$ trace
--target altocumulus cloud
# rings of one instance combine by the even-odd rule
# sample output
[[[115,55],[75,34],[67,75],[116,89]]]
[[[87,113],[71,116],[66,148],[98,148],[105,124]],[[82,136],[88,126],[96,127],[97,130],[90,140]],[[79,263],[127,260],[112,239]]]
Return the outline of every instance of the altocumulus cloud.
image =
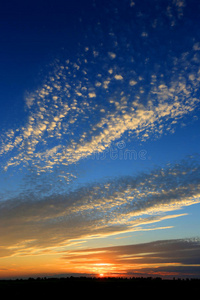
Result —
[[[138,138],[143,141],[152,137],[158,137],[169,132],[174,132],[176,124],[186,116],[193,113],[199,105],[198,89],[200,80],[199,63],[199,41],[186,32],[185,36],[188,46],[187,50],[177,52],[172,49],[166,53],[165,45],[157,46],[157,34],[160,34],[159,28],[167,29],[167,33],[182,18],[186,5],[185,1],[169,1],[167,7],[163,4],[162,10],[155,14],[155,19],[151,23],[153,34],[145,34],[145,43],[142,34],[144,28],[138,28],[137,22],[124,27],[125,42],[118,44],[117,39],[121,40],[120,31],[113,32],[110,24],[110,40],[109,47],[101,43],[95,47],[83,46],[79,53],[72,58],[56,60],[42,84],[36,90],[28,92],[25,98],[28,116],[21,128],[11,129],[1,134],[1,144],[0,153],[4,160],[2,166],[5,171],[10,167],[27,167],[36,169],[39,175],[43,172],[54,172],[54,168],[61,165],[67,167],[97,152],[103,152],[115,141],[128,133],[133,138]],[[148,14],[145,10],[142,17],[136,12],[136,16],[148,29],[149,25],[147,19]],[[134,32],[135,32],[142,29],[141,35],[136,41],[132,37]],[[177,43],[172,33],[168,38],[172,45]],[[157,56],[158,51],[165,58],[166,66]],[[122,7],[118,7],[113,11],[120,17]],[[165,24],[156,17],[161,14],[167,20]],[[159,5],[153,5],[150,9],[160,9]],[[142,54],[135,49],[141,48],[145,50]],[[66,180],[70,180],[70,170]],[[145,56],[146,52],[146,46],[148,50],[148,56]],[[131,6],[132,14],[135,6]],[[115,9],[110,5],[110,10]]]
[[[191,157],[173,165],[167,165],[165,168],[157,169],[149,173],[143,173],[133,177],[130,176],[118,178],[99,183],[95,183],[78,188],[68,193],[47,195],[37,199],[32,198],[32,194],[24,193],[8,201],[1,202],[0,207],[0,227],[4,229],[0,232],[1,246],[1,253],[3,256],[23,253],[32,254],[42,253],[43,250],[71,244],[71,240],[88,239],[92,237],[102,237],[132,231],[138,231],[143,230],[142,225],[157,223],[163,220],[184,216],[184,213],[180,214],[172,214],[172,212],[189,205],[199,203],[200,189],[200,168],[199,157]],[[6,249],[9,250],[6,255]]]

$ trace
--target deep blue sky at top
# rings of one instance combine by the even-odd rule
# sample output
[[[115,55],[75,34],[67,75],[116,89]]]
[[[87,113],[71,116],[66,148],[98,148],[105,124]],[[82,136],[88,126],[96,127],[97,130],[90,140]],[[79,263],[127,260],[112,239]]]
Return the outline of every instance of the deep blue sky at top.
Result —
[[[156,32],[148,27],[154,18],[159,17],[157,8],[150,7],[148,12],[149,0],[137,1],[137,10],[145,15],[146,20],[131,20],[132,14],[127,10],[123,10],[123,1],[90,1],[78,0],[74,1],[5,1],[1,3],[0,12],[0,36],[1,42],[0,49],[1,53],[0,58],[0,124],[3,131],[23,124],[26,118],[26,112],[24,98],[27,90],[34,90],[41,82],[46,74],[49,65],[55,58],[74,59],[85,46],[100,48],[102,56],[109,51],[111,44],[109,32],[113,31],[120,46],[122,58],[128,54],[122,51],[130,38],[136,41],[134,50],[138,60],[136,66],[138,73],[145,67],[144,60],[146,56],[152,58],[152,66],[158,64],[158,75],[161,71],[160,66],[165,66],[165,79],[168,75],[166,65],[171,66],[170,57],[179,55],[190,50],[195,40],[200,40],[198,8],[197,10],[198,1],[193,0],[191,5],[184,11],[185,19],[180,20],[174,28],[168,31],[167,17],[162,19],[162,28],[157,27]],[[161,142],[157,141],[152,144],[150,139],[145,145],[138,144],[138,149],[146,148],[148,155],[146,166],[178,159],[198,150],[199,132],[199,121],[196,112],[187,119],[188,128],[177,126],[176,136],[170,135],[161,137]],[[149,34],[148,42],[141,40],[141,33],[146,29]],[[111,174],[115,173],[116,164],[121,162],[110,161],[111,167]],[[120,164],[126,174],[129,162]],[[160,1],[160,9],[166,6],[167,1]],[[131,31],[130,24],[134,24],[136,31]],[[116,14],[114,6],[119,8]],[[147,70],[146,77],[147,81],[149,75]],[[140,165],[141,161],[133,163]],[[151,70],[151,64],[147,67]],[[141,31],[136,30],[141,27]],[[121,64],[125,63],[122,59]]]
[[[34,84],[38,85],[38,74],[44,67],[47,64],[58,55],[62,55],[63,50],[66,56],[72,57],[76,55],[79,45],[87,43],[94,46],[100,43],[101,38],[105,45],[106,39],[109,43],[108,33],[112,20],[109,25],[107,21],[113,18],[113,26],[116,26],[115,17],[112,10],[109,12],[105,7],[109,7],[108,1],[94,1],[90,0],[86,1],[81,0],[71,1],[15,1],[1,1],[0,18],[1,56],[0,55],[1,70],[0,90],[1,104],[0,116],[1,121],[7,121],[11,117],[18,121],[20,120],[19,115],[24,113],[23,104],[24,89],[29,88],[33,88]],[[192,42],[189,38],[189,34],[184,40],[180,35],[181,25],[181,20],[177,28],[172,32],[160,31],[160,38],[158,42],[158,49],[163,51],[158,51],[157,58],[162,60],[169,50],[177,54],[190,48]],[[199,2],[193,0],[191,6],[185,13],[189,15],[188,24],[182,28],[184,32],[185,28],[190,34],[198,39],[200,35],[198,28],[198,10],[195,9]],[[123,40],[123,28],[130,20],[130,15],[125,15],[122,11],[121,17],[117,26],[114,30],[122,33],[121,38]],[[139,5],[142,11],[147,9],[149,1],[144,0],[137,3],[137,8]],[[170,41],[167,49],[164,49],[168,42],[168,38],[177,38],[178,42],[172,45]],[[123,7],[122,1],[110,1],[110,8],[113,3]],[[156,16],[156,9],[154,13],[151,6],[149,16],[150,19]],[[98,19],[101,23],[101,34],[97,36],[98,32],[97,26]],[[149,44],[147,48],[139,49],[140,55],[147,55],[141,51],[148,50]],[[133,39],[137,39],[136,32],[132,32]],[[166,1],[160,1],[161,6],[168,2]],[[160,43],[164,44],[159,49]],[[130,13],[126,9],[126,14]]]
[[[39,84],[38,76],[40,71],[57,56],[62,57],[63,50],[66,57],[75,57],[80,45],[87,42],[94,46],[99,43],[99,37],[95,36],[92,32],[97,23],[97,16],[103,20],[104,18],[104,1],[98,2],[99,8],[94,5],[95,1],[90,0],[88,1],[79,0],[73,1],[43,1],[5,1],[1,3],[0,17],[1,53],[1,103],[2,107],[1,112],[1,120],[6,120],[12,116],[19,121],[18,113],[23,113],[23,99],[24,89],[29,87],[34,89],[34,84]],[[105,37],[108,29],[105,27]],[[5,110],[8,110],[9,114],[5,114]],[[98,9],[102,10],[102,15]],[[101,25],[107,25],[102,23]]]
[[[1,22],[0,30],[1,40],[1,90],[1,121],[7,122],[12,120],[20,121],[20,115],[24,113],[24,90],[27,88],[33,88],[34,84],[38,84],[38,74],[44,66],[50,62],[63,48],[72,53],[76,48],[81,36],[81,28],[78,20],[80,16],[81,4],[85,6],[89,5],[88,9],[91,9],[90,1],[62,1],[58,2],[54,1],[3,1],[1,4],[0,16]]]

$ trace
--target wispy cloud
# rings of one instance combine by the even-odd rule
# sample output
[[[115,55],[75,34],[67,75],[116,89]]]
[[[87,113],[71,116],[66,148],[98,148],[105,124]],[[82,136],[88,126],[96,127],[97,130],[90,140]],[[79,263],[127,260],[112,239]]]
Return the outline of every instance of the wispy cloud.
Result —
[[[171,228],[170,221],[171,218],[184,217],[185,213],[172,214],[172,212],[191,205],[199,203],[200,191],[200,166],[198,157],[195,159],[189,158],[181,162],[174,165],[169,165],[164,168],[154,170],[150,174],[146,173],[135,176],[122,177],[99,183],[94,183],[87,186],[81,187],[73,191],[66,193],[48,195],[35,199],[32,193],[22,194],[8,201],[4,201],[0,205],[1,210],[0,226],[5,229],[1,232],[1,245],[5,247],[13,247],[12,250],[15,254],[14,247],[20,243],[20,250],[23,245],[26,252],[26,248],[43,249],[70,243],[71,240],[97,238],[129,232],[149,230],[159,230]],[[169,226],[163,226],[152,227],[143,228],[147,225],[149,226],[164,220],[168,220]]]
[[[71,251],[67,251],[63,258],[67,260],[70,264],[76,266],[77,270],[91,272],[94,274],[104,273],[105,276],[117,276],[117,274],[123,276],[151,276],[172,277],[176,276],[187,277],[194,277],[199,276],[200,272],[200,243],[199,239],[175,239],[173,240],[164,240],[134,245],[119,246]],[[85,256],[87,256],[87,260],[84,260]]]

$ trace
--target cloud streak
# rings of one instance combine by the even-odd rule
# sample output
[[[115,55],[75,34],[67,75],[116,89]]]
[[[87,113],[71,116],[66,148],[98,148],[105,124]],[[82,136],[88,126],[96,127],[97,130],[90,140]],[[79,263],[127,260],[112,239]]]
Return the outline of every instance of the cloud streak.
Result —
[[[70,265],[74,265],[79,272],[90,272],[96,275],[102,272],[106,276],[131,276],[129,277],[138,276],[150,276],[157,277],[157,276],[170,278],[175,277],[198,277],[200,273],[200,257],[199,253],[200,247],[200,243],[198,239],[175,239],[173,240],[163,240],[134,245],[116,246],[111,247],[90,249],[83,250],[67,251],[63,258],[63,259],[67,260]]]
[[[3,228],[0,234],[2,249],[7,249],[13,254],[18,252],[17,248],[23,249],[23,254],[32,249],[33,252],[41,251],[47,248],[56,247],[70,244],[72,240],[96,238],[104,237],[129,232],[155,230],[151,225],[168,219],[169,227],[158,226],[156,230],[171,228],[170,223],[170,219],[179,217],[187,215],[183,213],[171,213],[185,207],[199,203],[200,199],[200,166],[198,157],[196,158],[189,158],[179,163],[155,170],[149,173],[144,173],[137,176],[128,176],[91,184],[81,187],[67,193],[45,195],[38,198],[34,198],[32,193],[21,194],[12,199],[0,203],[0,227]]]

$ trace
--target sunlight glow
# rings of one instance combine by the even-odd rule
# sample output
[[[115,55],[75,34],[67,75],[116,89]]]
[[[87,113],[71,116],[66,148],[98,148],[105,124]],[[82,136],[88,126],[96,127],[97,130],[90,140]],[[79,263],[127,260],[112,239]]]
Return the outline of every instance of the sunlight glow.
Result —
[[[5,17],[1,21],[0,34],[7,38],[1,58],[4,63],[0,71],[2,82],[0,107],[0,229],[0,271],[0,278],[77,277],[94,277],[104,284],[108,278],[121,277],[161,277],[200,278],[200,140],[199,136],[200,120],[200,31],[200,7],[195,0],[154,0],[148,1],[122,0],[104,1],[98,0],[78,1],[78,7],[70,1],[58,1],[41,9],[41,1],[22,1],[11,7],[4,1],[0,4]]]

